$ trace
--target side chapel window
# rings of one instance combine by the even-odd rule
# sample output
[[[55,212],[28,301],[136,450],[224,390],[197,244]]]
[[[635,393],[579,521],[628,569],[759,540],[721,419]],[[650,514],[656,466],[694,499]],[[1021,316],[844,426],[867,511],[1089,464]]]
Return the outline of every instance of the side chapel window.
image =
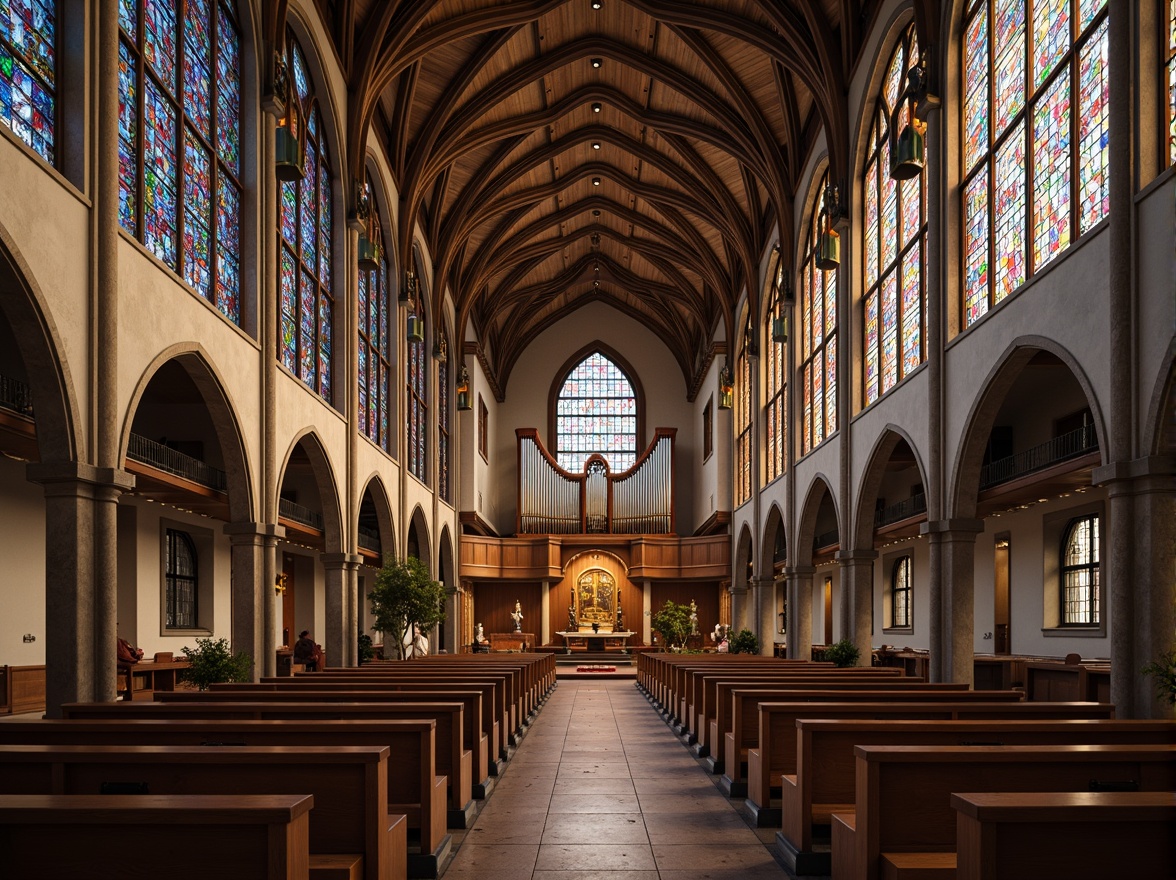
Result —
[[[48,163],[54,164],[58,106],[57,84],[59,59],[57,41],[59,25],[56,0],[5,0],[0,5],[0,120]]]
[[[837,315],[837,290],[838,270],[823,271],[817,265],[817,249],[822,229],[820,217],[825,205],[825,195],[829,181],[826,172],[819,184],[817,201],[812,212],[800,275],[801,309],[802,454],[807,454],[837,430],[837,356],[838,352]]]
[[[360,431],[382,449],[390,452],[389,412],[389,389],[392,372],[390,360],[389,296],[388,281],[387,250],[382,239],[379,243],[380,261],[377,269],[365,269],[360,265],[358,286],[359,304],[358,386]],[[371,210],[376,210],[374,202],[374,189],[369,175],[366,185]]]

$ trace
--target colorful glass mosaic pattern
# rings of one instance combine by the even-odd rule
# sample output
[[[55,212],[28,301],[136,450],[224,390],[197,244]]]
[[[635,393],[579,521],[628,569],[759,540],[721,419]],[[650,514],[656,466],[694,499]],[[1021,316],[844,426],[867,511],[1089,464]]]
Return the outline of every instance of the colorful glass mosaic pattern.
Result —
[[[969,6],[963,40],[964,117],[963,122],[963,325],[969,326],[1063,252],[1077,238],[1099,224],[1109,213],[1107,178],[1108,143],[1107,0],[974,0]],[[1170,42],[1176,48],[1176,24]]]
[[[806,454],[836,431],[838,391],[837,372],[837,270],[823,271],[817,267],[816,258],[822,230],[822,214],[828,179],[827,172],[819,183],[817,201],[813,208],[800,275],[800,295],[802,362],[801,366],[803,407],[802,416],[801,454]]]
[[[1168,128],[1168,157],[1169,164],[1176,164],[1176,0],[1169,0],[1169,19],[1167,33],[1167,49],[1166,82],[1168,95],[1167,108]]]
[[[766,464],[765,483],[769,483],[781,476],[786,469],[787,453],[787,405],[786,386],[788,355],[787,343],[776,343],[771,336],[773,314],[769,314],[766,331],[766,395],[767,401],[765,413],[766,427]]]
[[[1099,563],[1100,555],[1099,519],[1096,514],[1075,520],[1068,527],[1063,540],[1062,557],[1062,625],[1094,625],[1100,623],[1100,567]]]
[[[749,337],[752,330],[749,326],[736,361],[735,380],[735,424],[736,430],[734,486],[735,506],[738,507],[751,498],[752,480],[751,476],[753,449],[752,427],[753,423],[753,410],[751,394],[751,359],[749,355]]]
[[[55,0],[0,0],[0,120],[48,163],[55,163],[56,92],[57,80],[57,12]]]
[[[329,402],[332,398],[332,358],[334,297],[331,288],[330,262],[333,233],[329,155],[324,144],[313,135],[306,139],[304,176],[301,180],[282,183],[278,196],[279,230],[281,239],[280,276],[281,332],[278,355],[283,365],[301,379],[305,385]],[[292,34],[288,34],[287,41],[290,67],[306,69],[301,48]],[[303,118],[317,119],[319,111],[311,93],[303,103]]]
[[[438,432],[438,494],[443,501],[451,502],[450,457],[451,397],[450,386],[450,370],[448,358],[439,361],[438,366],[437,422]],[[442,329],[443,350],[448,351],[449,347],[447,334]]]
[[[120,224],[235,324],[240,322],[240,224],[241,188],[239,180],[240,84],[240,38],[232,8],[219,0],[186,0],[182,6],[167,0],[119,0],[119,100]]]
[[[637,452],[637,402],[632,382],[622,369],[602,352],[596,352],[589,355],[572,369],[562,383],[557,401],[556,418],[556,458],[560,466],[571,473],[582,473],[587,460],[593,453],[603,456],[614,474],[625,471],[635,464]]]
[[[389,378],[392,374],[390,360],[390,345],[388,271],[387,262],[382,259],[377,270],[359,270],[359,321],[358,374],[359,417],[360,431],[383,450],[390,451],[390,438],[388,429],[389,407]],[[371,182],[367,183],[370,203]]]
[[[899,40],[891,56],[877,104],[865,171],[864,232],[867,291],[863,300],[864,403],[868,406],[896,385],[923,361],[923,310],[924,287],[921,275],[921,252],[926,236],[925,173],[900,183],[889,176],[890,120],[901,92],[895,81],[896,71],[905,72],[919,61],[913,25]],[[900,114],[898,125],[905,124],[906,114]]]
[[[423,482],[427,482],[427,446],[428,432],[427,413],[427,362],[424,343],[408,343],[407,347],[407,386],[408,396],[407,431],[409,472]],[[425,319],[422,311],[418,309],[422,333],[427,340],[428,335],[425,331]],[[423,278],[423,274],[418,274],[417,278]]]

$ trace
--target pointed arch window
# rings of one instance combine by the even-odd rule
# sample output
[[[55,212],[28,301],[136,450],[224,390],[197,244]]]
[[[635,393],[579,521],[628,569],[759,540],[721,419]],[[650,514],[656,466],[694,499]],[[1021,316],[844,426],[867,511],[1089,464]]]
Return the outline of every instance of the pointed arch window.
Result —
[[[912,556],[904,555],[894,562],[891,572],[890,597],[890,628],[905,628],[911,626],[912,569]]]
[[[390,361],[390,306],[388,283],[387,249],[381,239],[379,264],[377,269],[359,269],[358,287],[359,303],[358,386],[360,431],[383,450],[390,451],[389,412],[389,389],[392,372]],[[373,186],[369,175],[366,185],[370,210],[375,210]]]
[[[438,429],[438,494],[443,501],[451,502],[450,459],[451,396],[450,389],[450,368],[447,353],[449,349],[447,332],[442,327],[440,348],[442,353],[438,365],[437,425]]]
[[[58,106],[57,88],[59,55],[57,45],[59,29],[57,2],[53,0],[5,0],[0,6],[0,120],[47,162],[54,165]]]
[[[784,307],[778,292],[773,307],[768,312],[765,329],[766,365],[766,401],[765,411],[766,433],[766,462],[765,485],[780,477],[786,469],[787,439],[786,375],[787,353],[787,342],[778,342],[773,339],[773,320],[784,319]],[[777,289],[783,282],[782,267],[777,273]]]
[[[1062,626],[1090,626],[1100,624],[1100,552],[1099,519],[1098,515],[1089,515],[1071,521],[1064,534],[1061,551]]]
[[[1168,7],[1165,56],[1166,57],[1165,80],[1167,88],[1167,97],[1166,108],[1167,124],[1166,128],[1168,149],[1167,154],[1167,164],[1176,164],[1176,0],[1168,0]]]
[[[240,171],[241,87],[239,30],[232,6],[217,0],[119,0],[119,153],[120,225],[234,323],[240,323],[240,230],[241,194]]]
[[[752,430],[751,357],[754,345],[753,328],[749,316],[736,360],[736,378],[735,425],[736,429],[734,490],[736,508],[750,499],[752,484],[753,434]]]
[[[560,466],[571,473],[581,473],[590,455],[599,454],[606,459],[612,472],[619,473],[633,466],[636,462],[638,407],[634,382],[618,364],[600,351],[594,351],[571,368],[560,385],[555,408],[556,457]]]
[[[406,345],[407,352],[408,450],[409,471],[423,482],[427,482],[427,442],[428,438],[427,363],[424,343],[410,343]],[[418,311],[422,335],[427,339],[426,322],[423,306],[418,306]],[[418,271],[417,278],[424,277]]]
[[[864,216],[865,284],[867,291],[863,300],[864,404],[868,406],[900,382],[925,359],[925,287],[922,270],[926,236],[926,172],[902,182],[890,176],[890,117],[903,92],[908,70],[919,62],[919,50],[913,24],[904,32],[890,58],[875,109],[864,181]]]
[[[289,101],[298,101],[306,125],[303,176],[300,180],[282,182],[279,189],[280,257],[280,323],[279,356],[283,365],[328,402],[332,399],[333,292],[331,270],[333,231],[331,172],[324,125],[304,53],[293,33],[288,30],[286,54],[291,83]]]
[[[1108,165],[1109,145],[1107,0],[970,0],[963,39],[964,112],[963,117],[963,325],[970,326],[1105,217],[1109,213]]]
[[[817,251],[822,230],[820,218],[825,206],[825,196],[829,182],[827,172],[821,179],[818,189],[818,199],[812,211],[800,276],[801,340],[802,454],[806,454],[837,431],[837,408],[838,394],[837,371],[838,345],[837,320],[837,269],[825,271],[817,267]]]
[[[165,628],[191,629],[197,627],[198,617],[198,556],[195,544],[189,533],[181,530],[166,529],[165,589]]]

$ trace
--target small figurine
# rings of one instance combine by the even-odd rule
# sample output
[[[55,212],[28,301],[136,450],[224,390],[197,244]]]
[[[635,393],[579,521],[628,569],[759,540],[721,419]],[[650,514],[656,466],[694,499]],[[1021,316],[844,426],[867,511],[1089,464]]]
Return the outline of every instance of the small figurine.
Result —
[[[521,609],[521,603],[517,599],[515,609],[510,615],[515,623],[515,632],[522,632],[521,625],[521,621],[523,617],[523,613]]]
[[[690,605],[690,613],[689,620],[691,629],[690,630],[690,634],[698,634],[698,624],[697,607],[694,600],[692,598]]]
[[[569,605],[568,610],[568,623],[567,630],[572,633],[578,629],[578,625],[576,617],[574,605]]]

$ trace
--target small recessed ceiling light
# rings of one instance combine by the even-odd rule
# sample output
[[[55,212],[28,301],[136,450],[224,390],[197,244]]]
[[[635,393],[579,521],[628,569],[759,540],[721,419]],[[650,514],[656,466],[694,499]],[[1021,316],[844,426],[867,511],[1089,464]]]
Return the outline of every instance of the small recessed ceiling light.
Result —
[[[593,217],[598,217],[602,214],[601,213],[599,209],[594,209],[592,213]]]
[[[591,105],[591,108],[594,113],[598,113],[602,112],[603,107],[600,102],[596,102]]]
[[[601,177],[593,177],[591,181],[593,186],[601,186]]]
[[[602,144],[599,142],[593,142],[591,145],[593,150],[599,150],[602,148]]]
[[[595,57],[590,60],[592,67],[597,69],[601,68],[603,63],[602,59],[598,57]]]
[[[602,8],[603,4],[602,0],[592,0],[591,5],[591,9],[598,10]]]

